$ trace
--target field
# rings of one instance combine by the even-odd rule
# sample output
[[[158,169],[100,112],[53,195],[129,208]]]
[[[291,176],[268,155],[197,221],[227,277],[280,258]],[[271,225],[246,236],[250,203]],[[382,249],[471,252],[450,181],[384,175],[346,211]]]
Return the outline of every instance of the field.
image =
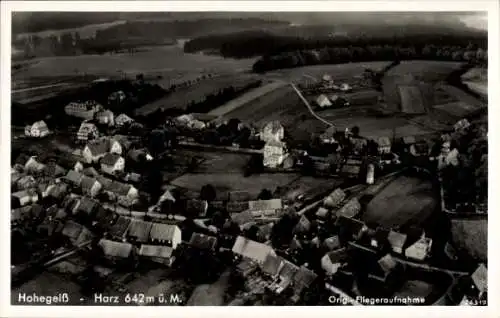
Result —
[[[443,81],[453,71],[459,68],[462,63],[456,62],[430,61],[402,61],[399,65],[389,70],[386,76],[397,76],[410,81],[417,80],[427,82],[432,82]],[[407,75],[411,74],[411,76]]]
[[[399,92],[401,100],[401,112],[409,114],[418,114],[425,113],[425,106],[422,94],[418,86],[401,85],[397,88],[399,88]]]
[[[443,111],[457,118],[458,119],[466,116],[472,112],[478,109],[478,108],[463,101],[457,101],[459,102],[454,102],[441,105],[437,105],[433,107],[439,111]]]
[[[488,223],[487,219],[456,219],[451,221],[451,227],[452,239],[459,250],[466,253],[476,259],[483,261],[487,261],[488,247]]]
[[[136,110],[136,114],[146,115],[153,112],[159,108],[164,109],[176,108],[181,109],[186,109],[190,101],[197,102],[202,101],[207,95],[218,92],[220,90],[232,86],[236,88],[242,87],[254,81],[256,79],[252,76],[247,74],[238,74],[238,76],[228,75],[218,76],[214,78],[208,78],[188,87],[179,89],[165,97],[154,102],[146,105]]]
[[[14,78],[47,77],[72,76],[86,74],[109,77],[121,76],[125,74],[132,76],[141,73],[160,75],[164,78],[178,78],[180,74],[185,75],[206,73],[232,73],[251,69],[254,59],[245,59],[239,60],[227,59],[217,56],[210,56],[199,54],[185,54],[181,48],[174,46],[159,46],[149,48],[145,51],[128,54],[117,54],[89,55],[58,57],[52,57],[33,59],[36,63],[16,73]]]
[[[438,204],[438,200],[433,195],[432,183],[413,177],[401,176],[392,182],[380,192],[375,197],[368,205],[362,216],[363,221],[374,224],[378,224],[386,228],[392,228],[409,224],[422,226],[425,221],[430,217]]]

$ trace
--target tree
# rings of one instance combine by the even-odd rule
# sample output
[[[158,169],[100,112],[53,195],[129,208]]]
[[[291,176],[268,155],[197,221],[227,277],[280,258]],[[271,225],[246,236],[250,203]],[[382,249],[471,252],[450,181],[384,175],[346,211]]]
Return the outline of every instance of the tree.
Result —
[[[200,191],[200,198],[201,200],[205,200],[210,202],[215,200],[216,198],[216,190],[214,186],[210,184],[207,184],[203,186]]]
[[[239,129],[239,125],[241,122],[239,119],[233,118],[228,121],[228,125],[227,125],[229,130],[231,134],[235,135],[238,133]]]
[[[268,189],[262,189],[258,196],[258,200],[268,200],[272,199],[272,192]]]
[[[359,137],[360,130],[358,126],[355,126],[351,128],[351,131],[354,137]]]

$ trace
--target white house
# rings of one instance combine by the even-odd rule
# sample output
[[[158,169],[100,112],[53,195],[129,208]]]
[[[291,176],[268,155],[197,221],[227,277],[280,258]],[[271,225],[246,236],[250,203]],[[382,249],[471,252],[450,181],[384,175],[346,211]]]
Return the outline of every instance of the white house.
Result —
[[[178,245],[182,242],[182,233],[180,229],[177,225],[160,223],[153,223],[149,235],[150,240],[154,242],[161,243],[165,243],[170,246],[174,249],[176,249]]]
[[[107,153],[101,160],[101,170],[106,173],[112,175],[119,171],[123,171],[125,167],[125,159],[119,155],[117,154]]]
[[[275,168],[281,165],[287,157],[288,153],[286,149],[286,145],[284,142],[271,140],[266,143],[264,147],[263,161],[264,167]]]
[[[65,113],[70,116],[81,118],[87,120],[93,119],[95,115],[102,107],[101,105],[94,101],[90,100],[82,103],[74,102],[69,103],[65,108]]]
[[[432,243],[432,239],[425,237],[425,232],[420,239],[416,242],[407,248],[405,252],[405,256],[409,258],[417,259],[418,260],[422,260],[426,259],[429,255],[431,251]]]
[[[318,106],[323,108],[324,107],[329,107],[333,105],[326,95],[322,94],[321,95],[317,97],[316,102]]]
[[[271,121],[264,126],[260,133],[260,139],[266,142],[273,141],[277,141],[281,142],[284,137],[284,128],[279,121]]]
[[[82,142],[86,142],[89,140],[97,139],[99,135],[99,132],[96,126],[92,123],[87,122],[83,121],[77,133],[77,140],[81,141]]]
[[[125,152],[124,151],[122,144],[117,140],[113,138],[111,138],[108,142],[109,152],[112,153],[116,154],[121,155]]]
[[[387,137],[379,137],[377,141],[378,145],[378,152],[381,154],[386,154],[391,152],[391,142],[389,138]]]
[[[34,123],[31,125],[27,125],[25,128],[25,135],[29,137],[43,138],[43,137],[47,136],[50,132],[45,122],[42,120],[43,121],[38,121]]]
[[[31,189],[20,191],[13,193],[12,192],[12,197],[17,199],[19,202],[21,207],[32,203],[36,203],[39,200],[37,192]]]
[[[46,166],[43,164],[37,161],[36,157],[35,156],[31,156],[25,164],[24,169],[25,172],[30,173],[38,173],[42,172],[45,168]]]
[[[347,253],[345,248],[341,248],[327,253],[322,257],[321,262],[321,266],[324,271],[329,275],[331,275],[335,274],[338,270],[340,268],[347,262]]]
[[[108,110],[103,110],[98,112],[97,112],[95,116],[96,120],[101,124],[110,126],[114,126],[115,125],[114,114],[112,111]]]
[[[342,83],[339,88],[342,91],[348,91],[352,89],[352,88],[349,84],[345,83]]]
[[[74,166],[73,169],[75,171],[81,173],[84,169],[84,168],[83,164],[79,161],[77,161]]]
[[[121,127],[127,124],[134,122],[134,120],[130,117],[125,114],[121,113],[123,114],[118,115],[115,119],[115,124],[117,127]]]
[[[85,162],[89,164],[98,162],[101,158],[105,156],[108,151],[109,145],[108,141],[102,139],[100,140],[99,140],[87,143],[82,152],[82,156],[84,157],[85,161]]]

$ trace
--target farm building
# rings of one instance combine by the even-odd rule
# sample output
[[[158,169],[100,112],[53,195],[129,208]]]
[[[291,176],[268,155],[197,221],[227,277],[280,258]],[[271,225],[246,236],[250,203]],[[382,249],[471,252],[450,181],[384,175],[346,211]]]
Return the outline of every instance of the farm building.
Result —
[[[108,153],[101,159],[100,163],[102,171],[108,174],[113,175],[118,172],[123,171],[125,168],[125,159],[119,155],[117,154]]]
[[[102,109],[101,105],[94,101],[87,101],[82,103],[74,102],[69,103],[65,108],[65,112],[67,115],[79,118],[86,120],[90,120],[94,118],[95,114]]]
[[[271,140],[266,143],[264,147],[263,164],[266,167],[272,168],[276,168],[282,164],[288,156],[288,154],[285,143],[280,141]]]
[[[280,142],[283,140],[284,136],[284,128],[279,121],[271,121],[264,126],[260,132],[260,139],[266,143],[272,141]]]
[[[101,110],[95,114],[95,118],[99,124],[107,125],[110,126],[114,126],[115,124],[114,114],[112,111],[108,110]]]
[[[28,190],[24,190],[12,193],[12,197],[17,203],[20,207],[33,203],[35,203],[39,200],[38,195],[35,190],[29,189]]]
[[[97,178],[99,182],[103,185],[103,190],[113,195],[118,197],[122,196],[132,200],[138,198],[139,194],[137,189],[133,186],[129,184],[111,180],[102,176],[98,176]]]
[[[283,206],[282,203],[281,199],[271,199],[269,200],[265,200],[249,201],[248,203],[249,207],[249,211],[251,211],[253,215],[257,214],[260,215],[264,215],[269,214],[266,212],[271,212],[271,214],[275,214],[277,210],[281,210]]]
[[[326,95],[322,94],[321,95],[317,97],[316,102],[317,105],[322,108],[327,107],[333,106],[331,102]]]
[[[251,260],[260,264],[263,264],[269,254],[276,255],[275,251],[273,250],[271,246],[261,243],[250,240],[242,236],[238,236],[232,248],[232,252],[238,255]]]
[[[173,248],[168,246],[154,245],[142,244],[138,252],[139,256],[157,263],[162,264],[168,266],[172,266],[173,262],[175,261],[175,257],[173,255]]]
[[[93,140],[98,138],[99,136],[99,132],[95,124],[83,121],[77,133],[77,140],[81,141],[82,142],[86,142],[89,140]]]
[[[131,221],[127,231],[127,237],[132,239],[132,240],[136,242],[145,243],[148,241],[150,232],[153,225],[153,223],[151,222],[146,222],[141,220],[135,219],[131,219]]]
[[[118,115],[115,119],[115,124],[117,127],[121,127],[127,124],[134,122],[134,120],[130,117],[125,114],[121,113],[123,114]]]
[[[43,121],[38,121],[34,123],[31,125],[27,125],[25,128],[25,135],[28,137],[42,138],[48,135],[50,132],[46,123],[42,120]]]

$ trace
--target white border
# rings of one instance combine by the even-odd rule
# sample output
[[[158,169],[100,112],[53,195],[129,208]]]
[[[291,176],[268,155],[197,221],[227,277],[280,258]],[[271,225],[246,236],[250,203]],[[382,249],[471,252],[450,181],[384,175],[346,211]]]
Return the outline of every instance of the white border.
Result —
[[[386,318],[391,316],[440,317],[499,317],[500,309],[496,300],[500,300],[498,264],[498,254],[493,252],[489,253],[489,298],[490,302],[488,307],[368,307],[295,307],[291,308],[277,307],[205,307],[201,310],[196,307],[103,307],[32,307],[10,306],[10,261],[9,200],[7,195],[10,191],[7,177],[10,169],[10,75],[11,11],[261,11],[444,11],[488,11],[489,49],[489,106],[489,121],[494,124],[498,114],[496,107],[499,101],[498,54],[498,4],[497,0],[481,1],[393,1],[204,1],[29,1],[1,1],[1,103],[1,175],[5,181],[1,183],[2,203],[0,242],[2,249],[0,280],[1,301],[0,306],[0,317],[43,317],[138,316],[194,317],[201,316],[229,317],[284,316],[290,317],[325,316],[352,316],[367,315]],[[490,164],[489,188],[490,226],[500,224],[495,209],[499,206],[498,197],[492,192],[500,175],[496,165]],[[498,144],[499,126],[490,125],[489,140],[491,145]],[[498,240],[498,232],[493,229],[489,233],[490,251],[495,249],[495,244]],[[489,150],[490,163],[498,162],[498,153],[493,146]]]

